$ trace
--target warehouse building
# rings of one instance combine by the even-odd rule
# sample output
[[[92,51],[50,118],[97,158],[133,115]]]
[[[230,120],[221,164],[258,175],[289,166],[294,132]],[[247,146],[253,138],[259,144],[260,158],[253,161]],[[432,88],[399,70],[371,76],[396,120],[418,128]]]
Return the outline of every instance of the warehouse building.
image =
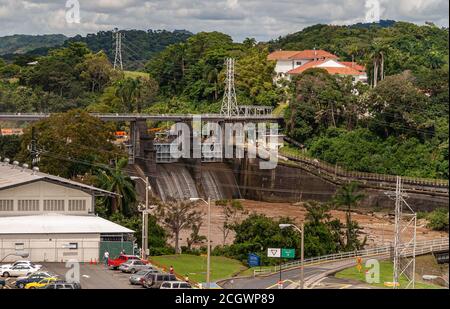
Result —
[[[95,199],[99,196],[112,196],[113,193],[63,178],[47,174],[21,166],[16,162],[10,165],[8,160],[0,162],[0,259],[12,253],[29,252],[29,259],[35,262],[60,262],[75,259],[81,262],[89,262],[93,260],[99,260],[105,250],[109,251],[112,256],[117,255],[122,249],[131,254],[133,249],[133,231],[95,215]],[[14,260],[18,257],[10,256],[8,260]]]

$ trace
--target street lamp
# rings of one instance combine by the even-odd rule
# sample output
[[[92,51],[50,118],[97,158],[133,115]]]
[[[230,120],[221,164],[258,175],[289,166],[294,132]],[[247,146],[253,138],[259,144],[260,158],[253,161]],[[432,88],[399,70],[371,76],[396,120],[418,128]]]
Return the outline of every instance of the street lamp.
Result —
[[[211,228],[211,201],[209,196],[207,201],[202,198],[190,198],[190,201],[193,202],[202,201],[208,205],[207,227],[207,277],[206,279],[207,289],[210,289],[210,266],[211,246],[210,240]]]
[[[7,255],[0,260],[0,263],[4,261],[7,257],[12,256],[18,256],[22,258],[26,258],[30,255],[29,254],[28,252],[24,252],[20,253],[12,253]]]
[[[149,180],[147,176],[144,180],[144,178],[136,176],[130,176],[131,180],[135,181],[136,180],[140,180],[144,182],[145,186],[145,208],[142,212],[142,244],[141,248],[142,248],[141,258],[145,260],[147,259],[148,241],[148,222],[149,200],[149,191],[153,191],[149,183]]]
[[[293,224],[279,224],[280,229],[293,228],[298,231],[301,235],[301,276],[300,289],[304,289],[304,224],[303,221],[300,228]]]

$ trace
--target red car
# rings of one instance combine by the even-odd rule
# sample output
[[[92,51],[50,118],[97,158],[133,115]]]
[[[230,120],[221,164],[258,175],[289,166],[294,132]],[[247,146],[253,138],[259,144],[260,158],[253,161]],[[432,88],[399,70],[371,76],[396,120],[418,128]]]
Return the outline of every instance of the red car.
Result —
[[[141,260],[141,259],[137,256],[131,255],[120,255],[118,258],[114,259],[108,259],[108,267],[112,269],[118,269],[119,266],[129,260]],[[146,261],[142,260],[144,263],[148,263],[148,261]]]

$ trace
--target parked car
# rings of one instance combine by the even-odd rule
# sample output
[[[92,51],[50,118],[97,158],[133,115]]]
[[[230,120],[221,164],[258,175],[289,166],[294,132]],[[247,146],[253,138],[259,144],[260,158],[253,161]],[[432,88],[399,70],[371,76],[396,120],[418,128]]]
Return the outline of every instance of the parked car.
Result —
[[[42,265],[34,264],[33,262],[26,260],[18,260],[11,264],[6,264],[0,265],[0,269],[6,269],[11,268],[18,265],[31,265],[40,268],[42,267]]]
[[[181,281],[166,281],[161,284],[160,289],[192,289],[192,287],[189,283]]]
[[[20,265],[13,266],[9,268],[4,268],[0,269],[0,275],[4,277],[14,277],[27,276],[39,270],[40,269],[40,265],[36,265],[18,264]]]
[[[49,284],[46,286],[42,288],[45,289],[81,289],[81,287],[80,283],[74,282],[75,283],[61,282],[53,282]]]
[[[141,270],[134,274],[130,276],[129,280],[131,285],[142,285],[141,279],[148,274],[159,273],[161,273],[157,270],[152,268],[151,269],[147,269]]]
[[[163,273],[159,273],[154,274],[149,274],[145,276],[142,280],[142,284],[145,288],[158,289],[159,289],[162,283],[168,281],[178,281],[175,275],[171,274]]]
[[[60,281],[59,279],[54,277],[49,277],[51,278],[45,278],[37,282],[32,282],[25,285],[25,289],[36,289],[45,287],[51,283],[55,282]]]
[[[25,277],[19,277],[16,281],[15,286],[20,289],[21,289],[25,288],[26,284],[33,282],[38,282],[43,279],[51,277],[53,277],[57,278],[57,275],[54,274],[49,272],[41,272],[39,271],[37,272]]]
[[[118,269],[119,266],[129,260],[139,260],[141,259],[137,256],[131,255],[120,255],[118,258],[114,259],[108,259],[108,267],[112,269]]]
[[[152,267],[144,262],[144,261],[132,259],[123,263],[119,266],[119,270],[123,271],[121,272],[131,273],[133,274],[140,270],[142,270],[150,267]]]

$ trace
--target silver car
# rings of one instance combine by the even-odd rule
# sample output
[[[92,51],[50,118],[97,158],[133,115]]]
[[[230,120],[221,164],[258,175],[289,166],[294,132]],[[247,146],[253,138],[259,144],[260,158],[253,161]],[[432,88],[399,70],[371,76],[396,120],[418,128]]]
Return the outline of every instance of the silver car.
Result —
[[[134,274],[130,276],[129,280],[131,285],[142,285],[142,280],[147,274],[158,273],[160,272],[156,269],[150,268],[148,269],[141,270]]]
[[[140,270],[147,269],[152,266],[146,265],[143,261],[139,260],[128,260],[120,265],[119,268],[122,272],[130,273],[134,273],[133,274]]]

